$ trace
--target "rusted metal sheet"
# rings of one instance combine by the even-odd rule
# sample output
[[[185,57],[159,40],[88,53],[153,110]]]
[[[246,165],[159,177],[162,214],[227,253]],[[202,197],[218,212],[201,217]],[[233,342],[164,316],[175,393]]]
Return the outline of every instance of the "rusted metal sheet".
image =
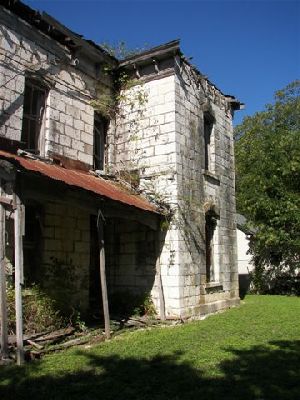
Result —
[[[0,150],[0,158],[13,161],[26,170],[38,173],[44,176],[64,183],[67,185],[86,190],[106,198],[143,210],[156,213],[159,213],[158,209],[141,196],[131,193],[120,185],[108,181],[100,177],[94,176],[87,172],[62,168],[63,167],[33,159],[26,158]]]

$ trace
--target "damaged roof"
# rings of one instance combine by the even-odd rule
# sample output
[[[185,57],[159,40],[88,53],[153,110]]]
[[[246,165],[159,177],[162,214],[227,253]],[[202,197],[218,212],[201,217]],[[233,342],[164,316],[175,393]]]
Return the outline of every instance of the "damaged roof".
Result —
[[[139,195],[131,193],[124,187],[120,185],[91,174],[87,172],[71,169],[67,169],[60,166],[44,162],[39,160],[26,158],[0,150],[0,158],[11,162],[24,170],[39,174],[53,180],[60,181],[69,186],[86,190],[107,199],[113,200],[126,205],[134,207],[141,210],[159,214],[158,208]]]
[[[83,36],[72,31],[54,18],[45,12],[40,12],[30,7],[19,0],[0,0],[0,5],[11,11],[20,18],[32,25],[45,34],[65,46],[71,51],[75,51],[79,49],[84,49],[92,55],[98,58],[102,59],[104,58],[117,66],[117,59],[110,54],[102,47],[91,40],[83,38]]]
[[[223,95],[234,110],[244,109],[244,104],[233,96],[225,94],[210,81],[207,77],[203,75],[195,65],[191,64],[190,60],[184,56],[180,49],[180,40],[178,39],[169,42],[138,53],[123,60],[118,60],[102,47],[91,40],[85,39],[82,35],[75,33],[51,16],[44,12],[40,12],[31,8],[19,0],[0,0],[0,4],[47,35],[51,37],[68,48],[71,52],[80,49],[84,50],[89,54],[97,58],[109,60],[116,67],[127,68],[133,65],[146,63],[149,59],[152,63],[154,59],[159,59],[168,55],[179,55],[195,72],[198,76],[206,80],[208,84],[214,87]]]
[[[136,65],[142,65],[148,63],[152,63],[156,60],[159,60],[169,56],[179,56],[183,62],[189,65],[199,78],[200,79],[204,79],[208,84],[216,89],[220,94],[226,98],[227,102],[231,104],[231,107],[235,110],[243,109],[245,104],[241,102],[233,96],[225,94],[213,83],[204,75],[200,71],[196,66],[191,63],[189,58],[185,57],[181,50],[180,45],[180,39],[177,39],[163,44],[138,53],[135,55],[128,57],[123,60],[119,61],[119,65],[121,68],[136,67]]]

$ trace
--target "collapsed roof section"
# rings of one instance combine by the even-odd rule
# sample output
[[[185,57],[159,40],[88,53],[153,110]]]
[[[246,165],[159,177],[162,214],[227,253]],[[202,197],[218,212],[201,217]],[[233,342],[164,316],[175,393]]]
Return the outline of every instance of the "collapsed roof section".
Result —
[[[224,94],[198,70],[198,68],[191,64],[189,59],[184,56],[180,49],[180,40],[177,39],[134,55],[120,61],[114,57],[102,47],[91,40],[87,40],[83,36],[72,31],[51,16],[44,12],[40,12],[31,8],[18,0],[0,0],[0,4],[24,20],[69,49],[69,51],[75,55],[80,52],[81,55],[86,55],[93,58],[96,63],[107,63],[115,68],[122,68],[134,70],[139,78],[138,67],[145,67],[151,65],[157,73],[161,69],[171,69],[172,65],[168,64],[168,59],[173,58],[177,56],[191,67],[199,79],[204,79],[211,86],[212,86],[224,96],[233,110],[243,109],[244,105],[233,96]]]
[[[180,48],[180,40],[177,39],[129,57],[119,62],[119,67],[136,71],[136,76],[140,77],[139,71],[144,70],[149,72],[149,66],[152,65],[152,70],[158,73],[163,70],[169,69],[174,70],[176,63],[170,62],[168,64],[168,60],[171,60],[178,56],[180,60],[188,65],[193,71],[199,80],[205,80],[207,84],[215,88],[226,100],[229,103],[233,110],[239,110],[244,108],[244,103],[239,102],[234,96],[225,94],[204,75],[203,75],[195,65],[191,64],[190,60],[183,54]]]
[[[44,12],[40,13],[39,11],[35,10],[18,0],[0,0],[0,5],[11,11],[20,18],[55,40],[64,46],[68,48],[71,52],[75,52],[79,50],[82,52],[88,53],[94,57],[96,61],[101,62],[105,61],[116,66],[119,62],[104,49],[91,40],[84,39],[83,35],[78,34],[72,31],[51,16]]]

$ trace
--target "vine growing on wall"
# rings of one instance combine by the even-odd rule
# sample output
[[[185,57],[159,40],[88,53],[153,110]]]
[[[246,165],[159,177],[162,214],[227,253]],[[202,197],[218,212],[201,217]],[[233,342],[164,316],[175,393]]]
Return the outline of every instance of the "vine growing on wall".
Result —
[[[99,80],[96,89],[96,98],[90,102],[97,112],[105,118],[110,121],[115,130],[116,140],[120,137],[120,127],[125,126],[122,131],[122,135],[126,135],[126,139],[131,145],[130,151],[131,155],[130,160],[119,160],[119,166],[115,165],[112,172],[118,180],[127,182],[133,189],[137,189],[139,182],[139,177],[143,170],[142,160],[144,151],[139,144],[140,134],[142,127],[141,125],[148,100],[148,94],[144,86],[143,81],[137,79],[124,69],[114,69],[107,65],[102,66],[102,73],[110,78],[112,82],[112,88]],[[109,53],[115,56],[120,50],[115,51],[111,48]],[[125,44],[121,44],[123,55],[125,55]],[[136,51],[129,53],[135,55]]]
[[[106,118],[113,118],[116,114],[121,112],[121,107],[128,106],[132,109],[137,105],[141,106],[144,105],[147,100],[147,95],[142,86],[141,81],[134,79],[123,69],[115,69],[108,65],[104,65],[102,69],[103,74],[111,77],[113,82],[114,90],[113,90],[99,81],[96,90],[97,88],[97,97],[91,103],[94,108]],[[113,45],[107,42],[100,43],[100,45],[108,54],[117,59],[120,60],[136,55],[146,50],[146,46],[141,48],[130,49],[123,40]],[[135,86],[139,87],[131,93],[127,92]]]

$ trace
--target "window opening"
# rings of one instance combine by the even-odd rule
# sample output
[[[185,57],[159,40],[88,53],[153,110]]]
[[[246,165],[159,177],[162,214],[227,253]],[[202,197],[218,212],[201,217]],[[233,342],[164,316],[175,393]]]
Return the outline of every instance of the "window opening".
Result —
[[[107,120],[97,113],[95,113],[94,122],[94,169],[97,170],[102,170],[104,169],[105,161],[105,149],[106,141],[107,127],[108,125]]]
[[[43,86],[37,79],[27,78],[25,82],[24,98],[23,117],[21,138],[24,148],[28,151],[38,154],[40,154],[41,148],[41,131],[45,110],[46,99],[48,92],[47,87]]]
[[[29,285],[35,283],[39,281],[40,273],[41,254],[42,236],[42,219],[43,211],[41,206],[35,205],[26,205],[25,214],[25,234],[23,242],[24,260],[24,271],[26,284]]]
[[[213,127],[213,117],[208,114],[204,114],[204,141],[205,161],[205,167],[204,165],[205,170],[210,171],[211,171],[212,167],[211,156],[212,158],[211,151],[211,139]]]
[[[205,233],[206,255],[206,281],[209,282],[214,281],[215,276],[214,275],[214,237],[216,230],[217,225],[217,221],[216,217],[210,214],[206,214],[205,219]]]

